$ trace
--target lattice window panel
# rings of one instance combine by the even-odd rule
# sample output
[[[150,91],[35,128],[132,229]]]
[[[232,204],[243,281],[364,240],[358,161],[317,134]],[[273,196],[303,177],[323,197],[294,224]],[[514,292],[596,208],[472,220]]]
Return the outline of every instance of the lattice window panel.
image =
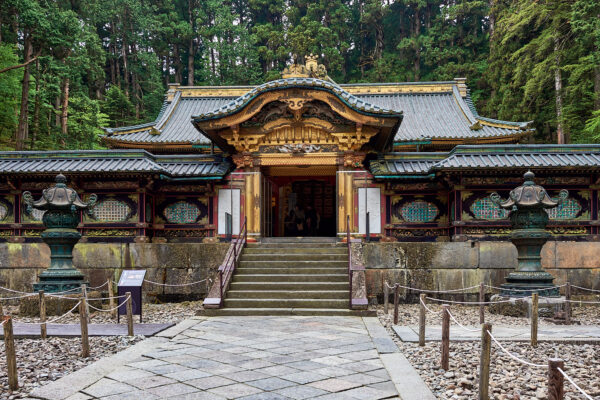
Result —
[[[564,220],[575,219],[579,213],[582,209],[582,207],[576,199],[568,198],[561,204],[554,209],[546,210],[548,214],[550,219],[555,220]],[[555,197],[551,199],[556,202],[559,198]]]
[[[419,223],[430,222],[434,221],[439,213],[439,210],[435,204],[431,203],[421,200],[416,200],[405,205],[401,208],[400,212],[404,220],[408,222]]]
[[[470,208],[472,212],[476,219],[489,220],[499,220],[507,218],[509,211],[501,208],[499,206],[492,202],[490,198],[485,197],[477,200],[472,204]]]
[[[108,199],[99,202],[95,207],[93,211],[94,216],[96,220],[104,222],[119,222],[127,220],[128,217],[131,211],[131,207],[126,203],[120,200]]]
[[[8,211],[7,207],[1,204],[0,205],[0,221],[4,220],[8,214]]]
[[[196,222],[197,219],[200,214],[200,209],[194,204],[183,201],[179,201],[170,205],[166,207],[164,211],[164,215],[166,219],[169,223],[188,224]]]

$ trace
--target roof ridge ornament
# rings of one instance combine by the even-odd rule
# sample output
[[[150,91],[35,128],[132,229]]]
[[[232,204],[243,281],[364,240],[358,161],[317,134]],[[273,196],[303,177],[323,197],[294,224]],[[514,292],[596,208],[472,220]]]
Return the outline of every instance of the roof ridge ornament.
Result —
[[[326,68],[323,64],[318,64],[318,56],[311,53],[305,57],[305,65],[300,64],[295,61],[283,70],[281,74],[283,79],[292,78],[314,78],[332,81],[334,81],[328,76]]]

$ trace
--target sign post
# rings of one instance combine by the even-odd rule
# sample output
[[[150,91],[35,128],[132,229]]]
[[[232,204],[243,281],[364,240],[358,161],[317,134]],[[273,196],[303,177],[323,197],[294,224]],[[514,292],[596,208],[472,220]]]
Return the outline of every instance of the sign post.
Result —
[[[125,296],[127,292],[131,292],[131,297],[132,313],[140,316],[140,324],[142,321],[142,286],[146,272],[146,270],[123,270],[118,283],[118,292],[119,300],[125,297],[120,296]],[[120,319],[120,315],[127,315],[127,302],[121,301],[122,305],[118,309],[118,324]]]

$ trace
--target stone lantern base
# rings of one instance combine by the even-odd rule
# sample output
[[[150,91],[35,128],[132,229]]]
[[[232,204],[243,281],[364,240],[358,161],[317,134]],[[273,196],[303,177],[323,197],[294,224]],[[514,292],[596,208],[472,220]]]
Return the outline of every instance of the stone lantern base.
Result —
[[[500,295],[504,297],[529,297],[533,293],[538,293],[539,296],[550,297],[560,297],[559,290],[553,283],[554,277],[546,271],[537,271],[521,272],[517,271],[509,274],[506,278],[506,283],[501,285],[502,289]]]

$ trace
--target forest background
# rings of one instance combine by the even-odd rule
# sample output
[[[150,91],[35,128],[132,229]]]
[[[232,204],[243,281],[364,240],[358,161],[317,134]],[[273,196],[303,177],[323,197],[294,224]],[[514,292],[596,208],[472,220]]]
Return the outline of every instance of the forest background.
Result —
[[[301,61],[306,54],[317,54],[336,83],[428,81],[465,77],[481,115],[512,121],[534,121],[537,132],[533,140],[538,143],[600,143],[600,0],[185,0],[1,0],[0,5],[0,150],[59,149],[100,149],[101,126],[115,127],[153,120],[160,110],[168,82],[189,85],[252,85],[278,78],[281,70],[293,60]]]

